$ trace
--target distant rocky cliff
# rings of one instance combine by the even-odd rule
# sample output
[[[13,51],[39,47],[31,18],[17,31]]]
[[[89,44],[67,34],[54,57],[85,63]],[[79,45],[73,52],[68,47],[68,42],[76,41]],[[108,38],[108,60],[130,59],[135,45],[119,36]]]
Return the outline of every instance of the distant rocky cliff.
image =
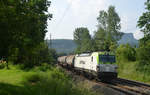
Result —
[[[133,46],[136,46],[134,45],[138,46],[138,40],[135,39],[132,33],[126,33],[121,37],[123,38],[119,41],[117,42],[120,44],[124,44],[128,43]]]
[[[60,52],[67,53],[73,52],[76,47],[76,45],[73,40],[67,39],[56,39],[52,40],[52,48],[55,48],[57,52],[62,53]],[[133,46],[136,46],[134,45],[138,46],[138,40],[135,39],[132,33],[125,33],[122,37],[122,38],[119,42],[118,40],[118,44],[124,44],[128,43]]]

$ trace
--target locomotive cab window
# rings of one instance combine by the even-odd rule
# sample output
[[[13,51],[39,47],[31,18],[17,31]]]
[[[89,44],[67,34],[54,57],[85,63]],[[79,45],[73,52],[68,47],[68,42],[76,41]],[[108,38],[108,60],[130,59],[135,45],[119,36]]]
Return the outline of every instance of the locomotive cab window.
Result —
[[[111,64],[116,62],[115,56],[113,55],[99,55],[99,59],[100,63],[104,63],[105,64],[106,63]]]
[[[91,62],[93,62],[93,55],[91,58]]]

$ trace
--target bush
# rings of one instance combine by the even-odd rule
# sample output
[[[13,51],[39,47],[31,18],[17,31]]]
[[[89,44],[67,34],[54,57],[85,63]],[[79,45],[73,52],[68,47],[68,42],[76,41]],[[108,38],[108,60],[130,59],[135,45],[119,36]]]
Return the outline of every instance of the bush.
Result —
[[[137,51],[137,59],[139,62],[139,64],[147,65],[150,64],[150,43],[146,44],[148,45],[144,45],[138,48]]]
[[[141,72],[145,74],[149,74],[148,75],[150,74],[150,70],[149,67],[150,69],[150,64],[145,64],[145,61],[141,62],[143,61],[138,62],[138,64],[136,66],[136,70]],[[146,65],[143,65],[144,64]]]
[[[4,69],[5,67],[5,63],[0,63],[0,69]]]
[[[146,73],[150,73],[150,68],[149,70],[150,66],[150,43],[145,44],[147,45],[142,45],[136,50],[137,52],[137,58],[136,56],[138,63],[138,64],[136,68],[137,70],[146,74]]]
[[[41,78],[42,78],[40,74],[34,73],[32,74],[31,74],[25,77],[25,80],[30,83],[35,83],[41,80]]]
[[[31,93],[33,93],[30,95],[76,95],[74,94],[73,94],[72,87],[72,83],[70,81],[63,73],[59,72],[59,70],[55,69],[54,70],[46,74],[47,73],[41,73],[43,72],[38,73],[34,73],[30,75],[26,76],[25,77],[25,81],[24,83],[25,87],[30,88]]]
[[[52,69],[52,65],[51,64],[43,63],[42,62],[41,66],[37,66],[31,70],[36,71],[40,71],[45,72]]]
[[[7,65],[6,61],[0,60],[0,69],[6,68],[4,67]]]
[[[29,91],[28,95],[95,95],[94,92],[92,92],[88,90],[83,88],[79,88],[75,86],[71,80],[71,78],[62,72],[59,71],[61,70],[54,68],[51,71],[47,72],[38,72],[38,73],[36,72],[29,74],[26,76],[24,76],[24,81],[23,83],[26,89],[27,87],[29,90]]]
[[[128,44],[124,45],[121,45],[118,47],[116,52],[117,60],[117,61],[121,62],[119,61],[135,61],[136,59],[136,53],[135,49]]]
[[[24,69],[28,69],[28,68],[30,69],[34,67],[35,66],[40,66],[42,62],[43,63],[54,64],[56,63],[57,55],[57,54],[55,50],[56,49],[49,49],[46,43],[43,42],[41,43],[34,48],[27,49],[27,51],[26,52],[22,51],[24,52],[20,52],[18,53],[16,48],[16,52],[12,52],[14,53],[9,57],[9,60],[13,62],[15,64],[22,64],[21,68]]]

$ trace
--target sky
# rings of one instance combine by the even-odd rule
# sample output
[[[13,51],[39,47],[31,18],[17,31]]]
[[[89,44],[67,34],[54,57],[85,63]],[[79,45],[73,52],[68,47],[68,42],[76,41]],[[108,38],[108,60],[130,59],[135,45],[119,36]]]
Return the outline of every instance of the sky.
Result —
[[[145,7],[144,2],[146,2],[146,0],[51,0],[51,5],[48,11],[49,11],[49,13],[53,14],[53,18],[50,20],[48,20],[48,27],[47,29],[48,31],[46,35],[46,39],[48,38],[49,40],[51,34],[52,39],[73,39],[73,33],[75,29],[75,28],[82,27],[87,27],[89,30],[91,35],[94,35],[94,31],[97,29],[96,24],[97,26],[97,18],[99,14],[99,11],[103,10],[107,11],[109,6],[111,5],[115,6],[117,12],[121,19],[121,32],[129,33],[133,33],[135,38],[138,39],[142,38],[143,36],[143,35],[140,31],[137,26],[137,22],[139,18],[145,10]]]

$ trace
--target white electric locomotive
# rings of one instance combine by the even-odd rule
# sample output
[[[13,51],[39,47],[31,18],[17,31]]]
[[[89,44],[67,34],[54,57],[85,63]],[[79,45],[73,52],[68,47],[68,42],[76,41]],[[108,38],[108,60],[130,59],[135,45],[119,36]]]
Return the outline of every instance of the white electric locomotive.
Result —
[[[64,67],[72,69],[78,72],[82,72],[91,77],[96,77],[102,80],[110,80],[116,78],[117,78],[117,68],[118,68],[116,64],[115,56],[110,54],[111,53],[101,52],[94,52],[92,53],[86,53],[74,55],[66,56],[59,57],[58,60],[59,64],[63,66]]]

